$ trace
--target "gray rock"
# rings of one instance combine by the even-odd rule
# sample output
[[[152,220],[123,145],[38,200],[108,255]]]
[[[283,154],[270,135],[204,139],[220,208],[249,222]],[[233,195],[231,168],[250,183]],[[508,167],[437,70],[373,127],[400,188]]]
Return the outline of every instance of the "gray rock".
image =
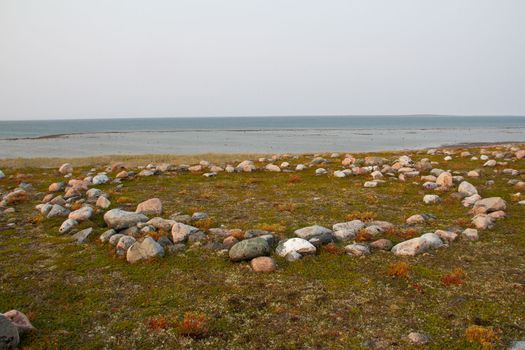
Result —
[[[19,335],[22,335],[28,332],[35,330],[35,328],[31,323],[28,318],[25,314],[17,310],[11,310],[4,313],[3,316],[7,317],[16,328],[17,328]]]
[[[82,222],[88,220],[92,217],[93,213],[93,208],[89,206],[83,206],[83,207],[70,213],[68,217],[70,219],[76,220],[78,222]]]
[[[430,337],[425,334],[417,332],[411,332],[410,334],[409,332],[408,338],[409,342],[415,345],[422,345],[426,344],[430,342]]]
[[[16,349],[20,341],[19,334],[17,327],[11,322],[11,320],[2,314],[0,314],[0,349]]]
[[[135,263],[139,261],[156,257],[160,257],[164,256],[164,248],[160,244],[150,237],[146,237],[142,242],[136,242],[131,245],[128,249],[126,254],[126,258],[129,263]]]
[[[93,177],[92,182],[95,185],[104,184],[110,181],[107,175],[103,174],[100,174]]]
[[[500,197],[491,197],[489,198],[481,199],[474,204],[474,208],[478,208],[481,207],[485,209],[487,213],[494,212],[492,211],[506,210],[506,202]]]
[[[194,221],[202,220],[208,218],[208,214],[204,212],[195,212],[194,214],[193,212],[191,219]]]
[[[59,229],[59,233],[63,234],[67,233],[77,225],[78,225],[78,222],[76,220],[72,219],[66,219],[61,225]]]
[[[414,256],[418,254],[422,253],[428,250],[430,246],[429,242],[425,239],[421,237],[417,237],[410,239],[397,244],[391,250],[395,255],[400,256]]]
[[[285,255],[285,259],[289,262],[293,262],[301,259],[302,257],[303,256],[299,253],[295,251],[292,251]]]
[[[464,182],[461,182],[458,188],[458,192],[464,196],[464,197],[468,197],[479,194],[475,186],[466,181],[462,181]]]
[[[135,237],[127,236],[123,235],[119,240],[116,246],[117,254],[121,256],[123,256],[127,251],[136,241]]]
[[[85,229],[80,231],[76,233],[71,237],[75,240],[76,240],[77,244],[81,244],[86,242],[89,237],[92,233],[93,232],[93,228],[90,227],[90,228]]]
[[[511,350],[525,350],[525,340],[520,340],[522,341],[515,341],[511,342],[508,349]]]
[[[334,236],[336,240],[345,241],[353,239],[357,235],[358,231],[365,227],[365,224],[360,220],[352,220],[352,221],[340,223],[337,223],[333,225]]]
[[[475,241],[477,241],[479,238],[478,232],[476,229],[466,228],[462,233],[462,237],[468,240]]]
[[[155,217],[153,218],[146,223],[156,228],[157,229],[162,230],[167,232],[171,231],[172,228],[176,221],[172,220],[167,220],[160,217]]]
[[[331,235],[333,231],[329,229],[318,225],[314,225],[312,226],[306,227],[299,229],[294,232],[296,236],[308,240],[315,237],[327,235]]]
[[[48,213],[47,218],[59,217],[63,217],[68,216],[68,215],[70,212],[69,210],[61,206],[62,205],[55,204]]]
[[[437,195],[428,194],[423,197],[423,202],[426,204],[435,204],[440,202],[441,200],[441,198]]]
[[[266,240],[258,237],[241,241],[232,246],[229,253],[230,260],[235,261],[250,260],[256,257],[261,256],[265,256],[270,254],[270,248]]]
[[[109,241],[110,238],[117,233],[114,229],[109,229],[100,235],[100,241],[104,243]]]
[[[388,251],[389,250],[392,248],[393,244],[390,240],[386,239],[380,239],[370,243],[370,247],[376,249]]]
[[[112,209],[105,213],[104,220],[109,227],[117,230],[121,230],[135,225],[140,222],[147,222],[148,218],[146,215],[139,213],[125,211],[121,209]]]
[[[273,236],[271,232],[265,230],[251,229],[249,230],[247,230],[244,234],[244,238],[247,239],[264,236],[271,235],[269,236]]]
[[[145,215],[161,215],[163,211],[162,201],[158,198],[152,198],[138,204],[136,209],[136,213],[141,213]]]
[[[93,188],[92,188],[85,192],[88,200],[93,201],[97,200],[103,193],[103,191],[99,189]]]
[[[110,236],[108,241],[112,246],[116,246],[121,238],[125,236],[125,235],[118,233],[117,233]]]

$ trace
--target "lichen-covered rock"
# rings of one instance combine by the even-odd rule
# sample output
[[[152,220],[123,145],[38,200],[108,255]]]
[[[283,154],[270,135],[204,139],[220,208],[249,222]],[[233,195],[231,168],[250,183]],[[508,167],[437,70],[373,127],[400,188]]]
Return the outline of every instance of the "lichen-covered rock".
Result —
[[[332,228],[334,233],[333,234],[336,239],[341,241],[345,241],[353,239],[357,235],[358,231],[365,227],[365,224],[360,220],[352,220],[352,221],[334,224]]]
[[[265,239],[258,237],[241,241],[233,245],[229,251],[230,260],[235,261],[250,260],[257,257],[261,256],[270,255],[270,247]]]
[[[296,236],[308,240],[315,237],[326,235],[331,235],[333,231],[329,229],[318,225],[312,225],[314,226],[310,226],[299,229],[294,232]]]

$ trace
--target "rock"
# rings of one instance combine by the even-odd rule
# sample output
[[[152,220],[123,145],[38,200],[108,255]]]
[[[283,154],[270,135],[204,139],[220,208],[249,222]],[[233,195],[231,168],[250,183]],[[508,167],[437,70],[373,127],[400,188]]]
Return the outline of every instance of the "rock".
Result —
[[[8,205],[12,205],[19,202],[25,201],[29,197],[26,191],[22,189],[15,189],[14,191],[10,192],[3,196],[2,201],[4,203]]]
[[[419,214],[415,214],[415,215],[410,216],[406,221],[407,224],[412,225],[424,223],[426,221],[424,216]]]
[[[345,252],[349,255],[357,256],[368,255],[370,254],[370,250],[369,250],[368,246],[361,244],[353,243],[355,244],[347,245],[345,248]]]
[[[204,173],[203,176],[207,178],[216,177],[217,175],[217,173],[215,172],[207,172],[209,173]]]
[[[197,212],[193,213],[191,218],[193,221],[197,221],[201,220],[206,219],[209,217],[207,213],[203,212]]]
[[[90,201],[94,201],[100,197],[104,192],[102,190],[94,188],[90,188],[86,193],[87,199]]]
[[[126,171],[124,170],[120,172],[115,176],[118,179],[127,179],[125,178],[129,177],[129,173]]]
[[[63,234],[67,233],[77,225],[78,225],[78,222],[76,220],[72,219],[69,218],[62,223],[59,229],[59,233]]]
[[[235,245],[235,244],[239,242],[238,239],[232,236],[228,236],[230,237],[226,237],[223,241],[223,246],[226,248],[224,249],[229,249]]]
[[[295,169],[297,171],[302,171],[306,169],[306,166],[303,164],[298,164]]]
[[[197,231],[197,232],[191,234],[187,236],[187,241],[189,245],[193,244],[197,242],[201,242],[207,239],[207,237],[205,233],[201,231]]]
[[[108,241],[112,246],[116,246],[122,237],[126,236],[125,235],[118,233],[117,233],[110,236]]]
[[[333,173],[334,177],[339,178],[343,178],[347,176],[345,172],[343,171],[338,170]]]
[[[476,208],[480,207],[485,208],[487,213],[493,212],[494,211],[505,210],[506,208],[506,202],[500,197],[491,197],[489,198],[481,199],[474,204],[474,208]]]
[[[125,229],[135,225],[140,222],[148,222],[148,217],[143,214],[139,213],[125,211],[121,209],[112,209],[105,213],[104,220],[109,228],[113,228],[117,230]]]
[[[440,239],[447,242],[451,242],[453,241],[457,238],[458,234],[454,232],[441,230],[436,230],[435,233]]]
[[[231,260],[235,262],[245,260],[250,260],[257,257],[261,256],[270,255],[270,248],[266,240],[262,238],[258,237],[241,241],[233,245],[229,251],[229,256]]]
[[[410,334],[409,332],[408,338],[409,342],[415,345],[422,345],[426,344],[430,342],[430,338],[425,334],[417,332],[411,332]]]
[[[182,243],[186,241],[187,241],[189,236],[198,232],[199,232],[199,229],[195,227],[181,223],[177,223],[179,222],[173,224],[171,234],[172,232],[172,239],[174,243]]]
[[[426,204],[435,204],[440,202],[441,200],[441,198],[437,195],[432,195],[428,194],[423,197],[423,202]]]
[[[439,187],[435,182],[425,182],[422,186],[424,189],[429,190],[433,190]]]
[[[424,238],[420,237],[416,237],[402,242],[394,246],[391,251],[397,256],[414,256],[421,253],[427,251],[430,247],[429,241]]]
[[[514,341],[509,344],[509,346],[508,350],[525,350],[525,340],[521,340],[523,341]],[[524,155],[518,159],[525,157],[525,152],[524,154]],[[525,151],[521,151],[524,152]]]
[[[267,164],[265,168],[267,171],[274,172],[281,172],[281,168],[278,166],[274,164]]]
[[[41,205],[41,207],[36,209],[39,209],[40,213],[45,216],[47,216],[53,207],[53,205],[52,205],[48,203]]]
[[[295,235],[301,238],[308,240],[315,237],[322,236],[327,234],[331,235],[333,231],[329,229],[318,225],[314,225],[312,226],[306,227],[299,229],[294,232]]]
[[[372,166],[380,166],[384,164],[385,160],[384,158],[378,157],[365,157],[364,161],[365,163],[365,165]]]
[[[464,198],[462,202],[463,206],[468,207],[472,206],[478,201],[482,199],[482,197],[478,194],[474,194],[474,195]]]
[[[237,165],[236,169],[240,170],[238,171],[248,172],[252,172],[256,170],[256,168],[253,162],[254,161],[246,160]]]
[[[5,177],[5,175],[3,171],[1,169],[0,172],[0,179],[6,178]]]
[[[485,162],[483,166],[486,167],[495,167],[497,163],[495,159],[494,161],[493,159],[491,160],[487,160],[489,161]]]
[[[64,190],[65,186],[65,183],[63,182],[57,182],[49,185],[48,190],[50,192],[58,192]]]
[[[383,174],[379,171],[375,171],[371,173],[371,175],[374,180],[378,180],[382,178],[383,178]]]
[[[505,218],[506,217],[506,213],[504,211],[500,210],[498,211],[490,212],[488,215],[492,218],[496,220],[499,219]]]
[[[9,311],[4,313],[3,315],[10,320],[13,325],[17,328],[19,335],[35,330],[35,328],[31,323],[28,318],[25,314],[17,310],[11,310]]]
[[[176,222],[177,221],[171,220],[167,220],[160,217],[155,217],[153,218],[147,222],[147,224],[152,226],[159,230],[164,230],[162,231],[170,232],[171,231],[173,226]]]
[[[118,240],[118,242],[116,246],[118,256],[119,255],[124,255],[127,251],[136,241],[137,240],[133,237],[124,235]]]
[[[517,159],[521,159],[525,158],[525,150],[520,150],[516,152],[515,155]]]
[[[316,250],[315,246],[306,240],[301,238],[291,238],[284,240],[280,241],[276,249],[276,252],[279,256],[284,257],[291,252],[295,252],[302,255],[307,254],[315,254]]]
[[[272,233],[268,231],[264,230],[250,229],[252,230],[247,230],[244,234],[244,238],[247,239],[258,237],[260,237],[268,235],[272,236]]]
[[[349,222],[337,223],[332,226],[334,232],[333,234],[336,239],[341,241],[345,241],[353,239],[357,235],[358,231],[365,227],[365,224],[360,220],[354,220]]]
[[[366,188],[370,188],[377,187],[378,182],[376,181],[368,181],[364,183],[364,187]]]
[[[287,254],[286,253],[285,259],[289,262],[293,262],[301,259],[302,257],[303,256],[299,253],[295,251],[292,251]]]
[[[0,349],[6,349],[8,350],[17,348],[20,340],[18,330],[16,326],[12,323],[10,319],[2,314],[0,314]]]
[[[179,223],[189,224],[191,221],[191,217],[192,216],[183,214],[177,213],[170,215],[170,220],[172,220]]]
[[[84,206],[79,209],[74,211],[69,214],[68,218],[71,219],[75,220],[78,222],[82,222],[88,220],[92,217],[93,213],[93,209],[89,206]]]
[[[92,183],[95,185],[105,184],[105,183],[109,182],[109,178],[107,175],[103,174],[99,174],[99,175],[94,176],[92,180]]]
[[[103,209],[108,209],[111,204],[111,203],[105,196],[101,196],[97,199],[96,204],[96,206]]]
[[[451,187],[453,184],[453,180],[452,175],[448,172],[443,172],[437,177],[436,182],[436,184],[443,187]]]
[[[428,243],[430,248],[435,249],[442,247],[444,245],[442,240],[441,240],[439,236],[434,233],[425,233],[419,238],[425,239]]]
[[[468,197],[479,194],[477,190],[473,185],[466,181],[462,181],[464,182],[461,182],[458,188],[458,192],[461,194],[465,197]]]
[[[117,233],[114,229],[109,229],[100,235],[100,241],[104,243],[109,241],[110,238]]]
[[[59,172],[63,175],[69,174],[73,172],[73,166],[69,163],[65,163],[61,165],[59,169]]]
[[[150,237],[146,237],[142,242],[136,242],[131,245],[127,251],[126,256],[126,260],[130,263],[134,263],[138,261],[157,257],[161,257],[165,254],[164,249],[160,244]]]
[[[370,243],[370,247],[376,249],[383,250],[387,251],[392,249],[393,244],[390,240],[386,239],[380,239]]]
[[[462,237],[468,240],[475,241],[477,241],[479,238],[478,232],[476,229],[468,228],[462,232]]]
[[[479,172],[472,170],[473,171],[469,171],[467,174],[468,177],[478,177],[480,176]]]
[[[62,217],[69,216],[67,215],[71,212],[69,210],[57,204],[55,204],[48,213],[47,218],[60,217]]]
[[[136,209],[136,213],[141,213],[145,215],[155,215],[157,216],[162,214],[163,208],[161,200],[158,198],[153,198],[148,200],[147,200],[138,204]]]
[[[93,228],[90,227],[90,228],[85,229],[78,232],[73,235],[72,238],[77,241],[77,244],[81,244],[86,242],[89,237],[92,233],[93,232]]]
[[[315,174],[318,175],[322,175],[327,174],[327,170],[323,168],[318,168],[317,170],[316,168]]]
[[[277,266],[274,259],[270,257],[262,256],[254,258],[250,261],[250,265],[253,271],[256,272],[260,272],[267,273],[276,271],[277,267]]]
[[[485,214],[477,214],[472,220],[472,224],[478,229],[485,230],[483,229],[488,229],[492,227],[494,222],[494,219],[489,216]]]

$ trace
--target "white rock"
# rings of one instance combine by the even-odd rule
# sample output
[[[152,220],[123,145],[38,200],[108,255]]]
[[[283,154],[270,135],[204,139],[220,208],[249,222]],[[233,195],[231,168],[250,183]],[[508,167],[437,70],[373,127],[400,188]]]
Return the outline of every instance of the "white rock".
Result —
[[[436,185],[437,184],[440,186],[447,187],[451,187],[453,184],[453,179],[452,175],[448,172],[443,172],[437,177],[436,181]]]
[[[487,212],[491,212],[495,211],[504,210],[506,209],[506,202],[500,197],[491,197],[489,198],[481,199],[474,204],[474,208],[476,208],[480,207],[485,208]]]
[[[340,170],[336,170],[338,171],[334,171],[333,176],[339,178],[343,178],[347,176],[345,172]]]
[[[437,234],[433,233],[426,233],[422,235],[421,238],[427,240],[428,243],[430,248],[435,249],[442,247],[444,245],[443,242]]]
[[[62,234],[68,233],[72,229],[77,225],[78,225],[78,222],[76,220],[70,219],[66,219],[61,225],[59,229],[59,232]]]
[[[274,164],[267,164],[265,168],[267,171],[274,172],[281,172],[281,168],[278,166]]]
[[[488,215],[484,214],[477,214],[472,220],[472,224],[478,229],[485,230],[483,229],[488,229],[492,227],[494,222],[494,219]]]
[[[316,169],[315,173],[316,175],[320,175],[327,174],[327,170],[323,168],[320,168]]]
[[[334,236],[337,240],[344,241],[350,240],[354,238],[357,234],[359,230],[363,229],[366,225],[360,220],[352,220],[352,221],[334,224],[332,228],[334,232]]]
[[[423,202],[426,204],[435,204],[440,202],[441,200],[439,196],[438,195],[434,195],[428,194],[423,197]]]
[[[364,183],[364,187],[366,188],[370,188],[377,187],[378,182],[376,181],[368,181]]]
[[[279,243],[276,249],[276,252],[279,256],[284,257],[288,254],[292,252],[298,253],[302,255],[307,254],[314,254],[316,251],[316,247],[306,240],[301,238],[292,238],[279,242]]]
[[[295,169],[297,171],[302,171],[306,169],[306,166],[303,164],[298,164]]]
[[[199,232],[199,229],[195,227],[181,223],[174,223],[172,227],[172,239],[174,243],[181,243],[186,241],[190,235]]]
[[[99,174],[99,175],[94,176],[92,180],[92,183],[95,185],[105,184],[105,183],[109,182],[109,178],[107,175],[103,174]]]
[[[483,166],[486,167],[492,167],[496,166],[497,163],[496,160],[487,160],[489,161],[485,162]]]
[[[418,254],[422,253],[426,251],[430,248],[430,243],[427,239],[420,237],[416,237],[411,239],[410,239],[397,244],[390,250],[397,256],[414,256]]]
[[[78,222],[82,222],[88,220],[92,217],[93,213],[93,209],[89,206],[84,206],[79,209],[74,211],[69,214],[69,219],[72,219],[77,221]]]
[[[468,197],[479,194],[475,186],[466,181],[462,181],[458,187],[458,192],[463,195],[467,197]]]

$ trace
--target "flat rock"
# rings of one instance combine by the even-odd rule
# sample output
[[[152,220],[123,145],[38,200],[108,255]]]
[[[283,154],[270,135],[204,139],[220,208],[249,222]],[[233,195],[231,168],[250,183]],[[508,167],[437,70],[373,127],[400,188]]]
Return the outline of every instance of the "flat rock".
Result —
[[[474,208],[476,208],[480,207],[485,208],[487,213],[493,212],[494,211],[505,210],[506,208],[506,202],[500,197],[491,197],[489,198],[481,199],[474,204]]]
[[[77,244],[81,244],[86,242],[89,237],[92,233],[93,232],[93,228],[90,227],[90,228],[85,229],[80,231],[76,233],[71,237],[75,240],[76,240]]]

